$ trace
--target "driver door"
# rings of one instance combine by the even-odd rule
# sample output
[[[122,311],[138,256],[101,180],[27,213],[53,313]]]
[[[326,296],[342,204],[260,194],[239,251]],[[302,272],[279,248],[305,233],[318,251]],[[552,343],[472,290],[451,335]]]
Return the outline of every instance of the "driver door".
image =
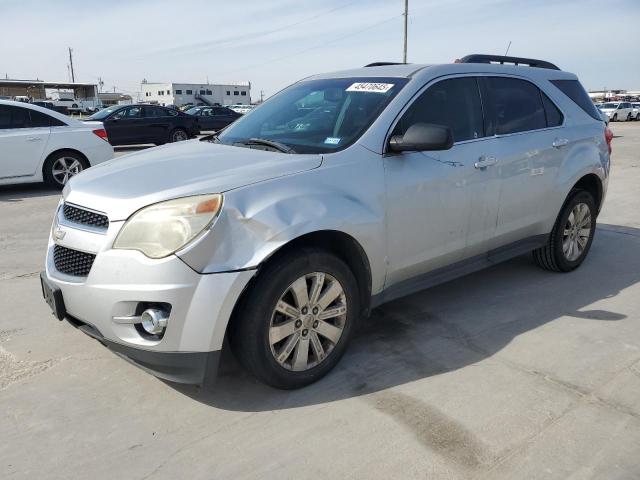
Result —
[[[450,150],[437,151],[389,153],[384,156],[385,178],[387,189],[387,228],[388,262],[387,287],[410,280],[419,281],[416,277],[470,259],[487,251],[488,242],[495,230],[499,190],[498,177],[492,163],[496,162],[493,139],[484,137],[484,122],[477,78],[468,76],[441,80],[425,89],[406,110],[394,128],[393,135],[403,135],[412,124],[422,123],[450,126],[455,144]]]

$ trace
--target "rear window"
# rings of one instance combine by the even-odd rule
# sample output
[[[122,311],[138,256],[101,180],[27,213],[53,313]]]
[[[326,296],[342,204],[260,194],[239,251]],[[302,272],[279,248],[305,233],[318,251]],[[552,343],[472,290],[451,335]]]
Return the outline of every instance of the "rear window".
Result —
[[[591,99],[580,83],[576,80],[551,80],[551,83],[559,89],[584,111],[590,116],[598,121],[602,121],[602,119]]]

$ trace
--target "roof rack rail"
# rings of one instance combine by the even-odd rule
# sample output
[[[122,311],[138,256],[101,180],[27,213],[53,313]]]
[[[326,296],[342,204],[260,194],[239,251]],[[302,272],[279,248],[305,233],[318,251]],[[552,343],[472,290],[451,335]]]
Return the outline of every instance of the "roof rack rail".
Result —
[[[549,62],[536,59],[516,57],[484,54],[472,54],[464,57],[457,61],[457,63],[482,63],[487,64],[496,63],[503,64],[526,65],[531,67],[560,70],[560,68]]]
[[[374,62],[364,66],[365,68],[368,67],[387,66],[388,65],[405,65],[405,63],[401,62]]]

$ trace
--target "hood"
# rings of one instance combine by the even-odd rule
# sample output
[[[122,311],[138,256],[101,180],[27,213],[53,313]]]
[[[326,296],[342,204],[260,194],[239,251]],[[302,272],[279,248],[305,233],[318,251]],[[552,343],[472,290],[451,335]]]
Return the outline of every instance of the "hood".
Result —
[[[322,160],[320,155],[299,155],[215,144],[205,141],[193,140],[145,150],[111,160],[93,167],[72,178],[63,191],[64,201],[106,213],[112,221],[125,220],[134,212],[147,205],[174,198],[207,193],[221,193],[250,184],[304,171],[318,167]]]

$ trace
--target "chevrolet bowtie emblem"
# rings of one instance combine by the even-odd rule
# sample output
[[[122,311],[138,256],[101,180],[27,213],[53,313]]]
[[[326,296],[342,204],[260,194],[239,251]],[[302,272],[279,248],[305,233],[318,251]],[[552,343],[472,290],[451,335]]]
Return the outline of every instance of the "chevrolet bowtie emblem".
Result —
[[[56,240],[61,240],[65,237],[66,233],[66,232],[60,229],[58,229],[53,232],[53,235]]]

